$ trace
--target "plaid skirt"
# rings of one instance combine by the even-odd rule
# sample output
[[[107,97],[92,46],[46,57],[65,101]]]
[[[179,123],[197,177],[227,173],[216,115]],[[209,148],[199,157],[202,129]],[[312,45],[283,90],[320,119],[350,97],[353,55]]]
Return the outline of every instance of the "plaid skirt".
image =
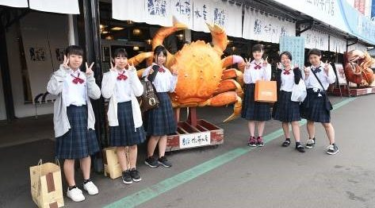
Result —
[[[274,109],[273,118],[282,122],[287,122],[300,121],[301,119],[299,102],[295,102],[291,101],[291,98],[292,92],[280,91],[279,100],[275,104]]]
[[[255,84],[245,84],[245,88],[244,99],[242,108],[241,117],[247,120],[254,121],[267,121],[271,119],[271,115],[270,104],[267,103],[255,102],[254,98]]]
[[[88,124],[88,113],[87,106],[68,106],[67,109],[67,114],[68,118],[71,128],[67,133],[60,137],[56,138],[56,157],[59,159],[80,159],[94,154],[100,150],[98,141],[94,130],[87,128]]]
[[[169,93],[157,93],[157,95],[159,99],[159,107],[148,111],[147,116],[148,114],[147,135],[152,136],[161,136],[175,134],[176,130],[177,130],[177,126],[170,98],[168,94]]]
[[[142,126],[136,129],[135,130],[134,124],[131,101],[126,102],[118,103],[118,118],[119,126],[110,127],[110,137],[109,142],[110,146],[131,146],[140,144],[144,142],[146,137],[145,132]]]
[[[326,104],[326,98],[324,94],[320,97],[319,98],[318,93],[313,92],[312,90],[308,89],[307,97],[301,107],[302,107],[303,112],[301,112],[303,118],[304,118],[309,121],[312,121],[322,123],[330,123],[331,118],[329,109],[327,111]]]

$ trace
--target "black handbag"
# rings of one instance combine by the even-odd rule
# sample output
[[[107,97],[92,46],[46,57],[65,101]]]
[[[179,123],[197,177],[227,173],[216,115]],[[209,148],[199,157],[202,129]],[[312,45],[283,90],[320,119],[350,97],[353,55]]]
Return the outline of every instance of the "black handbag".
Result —
[[[140,97],[140,103],[141,111],[144,112],[154,109],[158,107],[159,107],[159,100],[157,94],[157,92],[152,82],[155,78],[158,71],[154,69],[154,68],[158,67],[155,65],[154,64],[153,69],[155,71],[147,77],[149,78],[147,79],[145,78],[141,80],[144,90],[143,94]]]

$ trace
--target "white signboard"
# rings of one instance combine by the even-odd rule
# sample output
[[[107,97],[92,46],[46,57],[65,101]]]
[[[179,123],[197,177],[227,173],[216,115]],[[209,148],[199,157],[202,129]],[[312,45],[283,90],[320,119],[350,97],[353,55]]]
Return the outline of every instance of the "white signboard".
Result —
[[[286,36],[295,36],[295,23],[290,22],[278,18],[273,16],[270,16],[262,12],[256,11],[249,8],[245,8],[244,22],[243,31],[243,38],[255,40],[275,43],[279,43],[281,37]]]
[[[319,20],[332,26],[344,32],[351,33],[345,22],[345,18],[340,9],[341,4],[340,3],[341,0],[287,0],[289,1],[281,0],[273,0],[279,3],[288,7],[301,12]]]
[[[204,146],[210,145],[211,141],[211,136],[210,132],[200,132],[202,133],[185,134],[179,135],[180,141],[179,141],[181,150],[182,149],[187,148],[191,148],[195,147]]]

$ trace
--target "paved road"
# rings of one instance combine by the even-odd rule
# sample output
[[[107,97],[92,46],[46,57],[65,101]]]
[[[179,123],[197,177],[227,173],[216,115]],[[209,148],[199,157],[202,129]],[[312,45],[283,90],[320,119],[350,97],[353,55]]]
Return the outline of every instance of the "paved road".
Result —
[[[86,201],[81,203],[73,203],[66,199],[66,207],[123,207],[134,204],[138,207],[152,208],[159,207],[245,207],[268,208],[279,207],[283,208],[306,207],[322,208],[327,207],[370,208],[375,207],[375,166],[374,162],[375,130],[374,120],[375,116],[375,96],[366,96],[351,100],[338,98],[332,98],[333,103],[337,104],[338,108],[333,112],[333,123],[336,129],[337,143],[341,152],[335,156],[329,156],[325,152],[328,142],[321,126],[317,126],[317,144],[315,148],[302,154],[294,150],[292,146],[284,149],[280,146],[283,140],[280,129],[280,123],[273,121],[266,124],[266,138],[269,142],[262,148],[251,148],[246,146],[247,131],[245,120],[239,119],[226,124],[220,122],[232,112],[230,108],[215,109],[209,108],[199,109],[199,115],[224,128],[225,132],[225,143],[217,148],[208,148],[182,151],[169,156],[175,167],[169,169],[162,168],[154,169],[147,168],[143,165],[144,153],[139,157],[139,168],[143,178],[142,182],[128,186],[121,183],[121,179],[112,180],[99,175],[95,175],[95,180],[100,189],[100,195],[93,197],[87,197]],[[27,207],[32,205],[30,197],[26,196],[19,200],[6,204],[12,207]],[[302,126],[302,139],[307,140],[305,126]]]

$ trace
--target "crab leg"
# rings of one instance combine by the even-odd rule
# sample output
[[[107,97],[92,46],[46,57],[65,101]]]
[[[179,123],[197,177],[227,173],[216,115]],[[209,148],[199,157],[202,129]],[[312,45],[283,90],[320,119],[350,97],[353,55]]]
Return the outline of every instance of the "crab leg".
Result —
[[[226,68],[232,65],[237,64],[238,64],[239,69],[243,72],[245,67],[245,62],[243,58],[241,56],[237,55],[233,55],[226,57],[222,60],[222,64],[223,68]]]
[[[135,66],[139,65],[142,62],[146,59],[151,58],[149,57],[153,57],[153,53],[151,52],[145,52],[141,53],[129,59],[128,62],[134,65]]]
[[[230,79],[236,79],[238,83],[242,86],[244,84],[243,79],[243,73],[240,71],[234,68],[229,69],[225,70],[223,72],[222,78],[223,80]]]
[[[228,42],[227,36],[223,28],[215,24],[215,25],[207,23],[206,23],[211,33],[212,37],[212,41],[215,49],[219,55],[220,56],[222,55],[224,50],[226,49]]]
[[[210,105],[211,106],[217,107],[226,105],[230,104],[235,103],[234,107],[234,111],[232,115],[225,119],[224,122],[227,122],[232,120],[238,117],[240,114],[242,107],[242,99],[238,96],[236,92],[232,91],[230,92],[225,92],[217,95],[211,98],[205,102],[200,104],[200,106]]]
[[[228,79],[226,80],[222,80],[216,93],[214,94],[219,94],[225,92],[234,91],[236,92],[238,96],[242,97],[243,96],[243,92],[242,88],[238,82],[232,79]]]

